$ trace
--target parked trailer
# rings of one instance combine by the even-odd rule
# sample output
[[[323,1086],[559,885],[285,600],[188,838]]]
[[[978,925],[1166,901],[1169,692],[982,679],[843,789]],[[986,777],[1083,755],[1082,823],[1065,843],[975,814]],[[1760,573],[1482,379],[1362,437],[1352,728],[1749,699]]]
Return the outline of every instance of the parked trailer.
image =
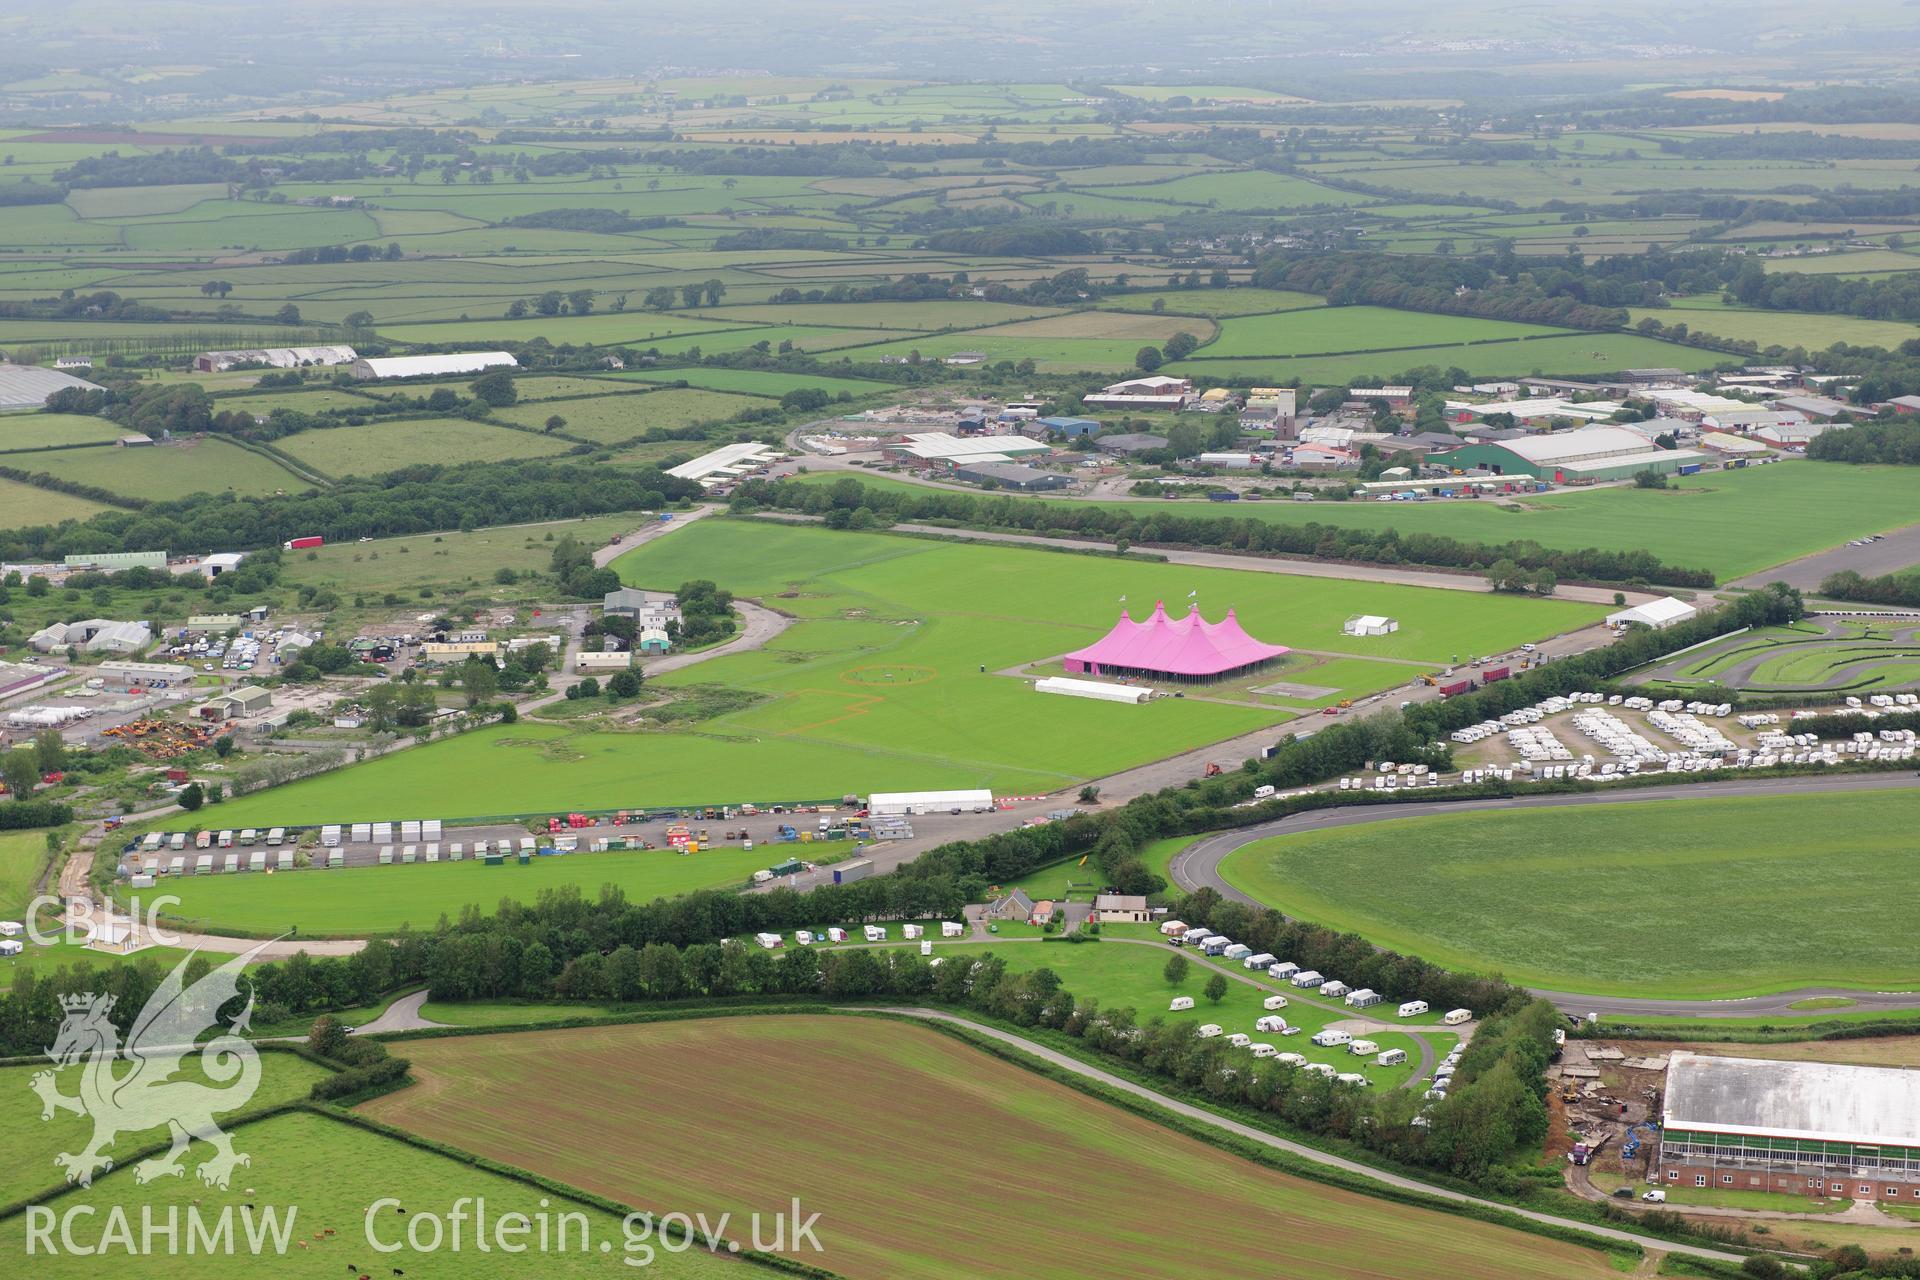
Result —
[[[1502,666],[1483,670],[1480,677],[1483,684],[1487,684],[1508,679],[1512,673],[1509,666]]]
[[[227,849],[234,846],[234,832],[230,830],[223,830],[218,833],[216,843],[218,848]]]
[[[1380,1052],[1380,1048],[1375,1042],[1364,1039],[1353,1039],[1347,1046],[1350,1053],[1356,1056],[1372,1056]]]
[[[283,550],[289,551],[321,547],[325,542],[324,536],[302,536],[294,538],[283,543]]]
[[[1463,695],[1471,691],[1472,687],[1472,682],[1468,680],[1459,680],[1438,687],[1439,696],[1446,698]]]
[[[1416,1000],[1406,1002],[1400,1005],[1397,1012],[1399,1017],[1404,1018],[1420,1016],[1429,1012],[1428,1002]]]
[[[1389,1049],[1380,1052],[1375,1059],[1377,1065],[1384,1066],[1397,1066],[1406,1062],[1408,1056],[1405,1050],[1399,1049]]]
[[[1445,1014],[1442,1020],[1445,1025],[1459,1025],[1471,1021],[1473,1016],[1470,1010],[1462,1008],[1452,1010]]]
[[[294,861],[293,852],[283,849],[278,855],[278,869],[283,872],[294,870]],[[342,866],[343,856],[341,851],[330,851],[328,857],[328,866]],[[263,858],[266,856],[262,850],[256,855]]]
[[[1179,996],[1172,999],[1169,1006],[1170,1011],[1192,1010],[1195,1006],[1195,1001],[1193,997],[1187,996]]]
[[[833,869],[833,884],[851,883],[865,878],[872,872],[873,865],[870,859],[852,859],[835,865]]]
[[[1331,1029],[1325,1029],[1311,1036],[1312,1043],[1323,1048],[1336,1047],[1350,1043],[1354,1037],[1348,1032]]]
[[[1280,995],[1270,995],[1263,1000],[1263,1007],[1268,1010],[1274,1010],[1288,1007],[1289,1002],[1287,997]]]

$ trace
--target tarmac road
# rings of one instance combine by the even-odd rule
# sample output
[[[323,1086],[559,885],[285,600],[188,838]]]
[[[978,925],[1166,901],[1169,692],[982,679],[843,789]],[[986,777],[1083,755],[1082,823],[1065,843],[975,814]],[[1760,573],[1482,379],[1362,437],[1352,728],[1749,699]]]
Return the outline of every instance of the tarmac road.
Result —
[[[1187,892],[1208,885],[1225,897],[1251,905],[1266,906],[1226,882],[1218,869],[1229,854],[1253,842],[1277,835],[1425,816],[1486,810],[1628,803],[1687,798],[1729,798],[1861,791],[1920,785],[1920,775],[1904,772],[1819,777],[1795,777],[1661,785],[1620,791],[1477,800],[1416,802],[1319,810],[1209,837],[1195,843],[1172,860],[1169,873],[1175,884]],[[1796,1016],[1791,1004],[1814,997],[1846,997],[1861,1007],[1882,1010],[1920,1010],[1920,992],[1869,992],[1847,989],[1815,988],[1740,999],[1700,1000],[1643,999],[1594,996],[1543,989],[1533,992],[1575,1016],[1593,1012],[1612,1016],[1723,1017]]]
[[[1849,568],[1868,578],[1904,571],[1920,563],[1920,523],[1887,533],[1878,541],[1862,546],[1844,545],[1748,575],[1729,585],[1756,588],[1775,581],[1783,582],[1807,592],[1815,592],[1827,576]]]

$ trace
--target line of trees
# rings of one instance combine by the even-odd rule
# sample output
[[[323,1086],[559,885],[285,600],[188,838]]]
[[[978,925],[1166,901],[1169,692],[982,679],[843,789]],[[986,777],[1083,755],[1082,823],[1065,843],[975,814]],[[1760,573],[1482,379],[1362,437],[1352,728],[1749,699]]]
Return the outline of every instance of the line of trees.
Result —
[[[1833,599],[1857,603],[1907,608],[1920,608],[1920,572],[1897,573],[1867,578],[1853,570],[1844,570],[1826,577],[1821,583],[1819,594]]]
[[[1556,579],[1708,587],[1715,583],[1711,571],[1667,565],[1647,551],[1600,548],[1553,549],[1528,540],[1495,545],[1424,533],[1307,523],[1296,525],[1254,518],[1192,515],[1144,505],[1109,507],[1090,503],[1048,502],[930,490],[877,489],[849,477],[828,485],[789,481],[754,481],[739,487],[732,502],[737,512],[765,508],[833,517],[835,512],[864,512],[882,522],[942,523],[978,529],[1127,542],[1135,546],[1172,546],[1395,565],[1428,565],[1482,573],[1504,560],[1535,577],[1548,570]]]
[[[1884,421],[1863,423],[1846,430],[1823,432],[1808,443],[1807,456],[1812,459],[1858,464],[1887,464],[1920,466],[1920,420],[1913,417],[1899,417]],[[1920,339],[1910,344],[1920,357]]]

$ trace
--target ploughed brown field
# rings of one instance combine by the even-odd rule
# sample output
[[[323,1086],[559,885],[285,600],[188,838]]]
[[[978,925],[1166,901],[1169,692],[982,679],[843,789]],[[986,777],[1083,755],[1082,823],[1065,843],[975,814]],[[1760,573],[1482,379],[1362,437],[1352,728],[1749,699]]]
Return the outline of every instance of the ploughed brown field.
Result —
[[[1058,1277],[1183,1275],[1200,1263],[1212,1274],[1386,1280],[1397,1277],[1572,1278],[1615,1274],[1601,1253],[1449,1215],[1389,1203],[1274,1172],[1092,1099],[921,1027],[873,1019],[819,1015],[747,1017],[452,1038],[407,1044],[419,1083],[366,1105],[375,1118],[651,1211],[734,1215],[729,1234],[745,1242],[745,1215],[785,1211],[793,1197],[821,1217],[815,1230],[826,1251],[803,1259],[855,1280],[906,1277]]]

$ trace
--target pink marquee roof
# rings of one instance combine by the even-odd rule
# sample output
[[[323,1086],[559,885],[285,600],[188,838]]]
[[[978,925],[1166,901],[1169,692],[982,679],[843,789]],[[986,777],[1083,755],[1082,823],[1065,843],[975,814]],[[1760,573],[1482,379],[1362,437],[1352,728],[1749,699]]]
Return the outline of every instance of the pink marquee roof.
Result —
[[[1078,663],[1191,676],[1212,675],[1245,667],[1288,653],[1287,647],[1257,641],[1243,630],[1231,607],[1220,622],[1210,623],[1200,616],[1197,603],[1185,617],[1175,620],[1168,617],[1163,603],[1157,603],[1149,620],[1134,622],[1124,609],[1109,633],[1094,644],[1066,655],[1069,664]]]

